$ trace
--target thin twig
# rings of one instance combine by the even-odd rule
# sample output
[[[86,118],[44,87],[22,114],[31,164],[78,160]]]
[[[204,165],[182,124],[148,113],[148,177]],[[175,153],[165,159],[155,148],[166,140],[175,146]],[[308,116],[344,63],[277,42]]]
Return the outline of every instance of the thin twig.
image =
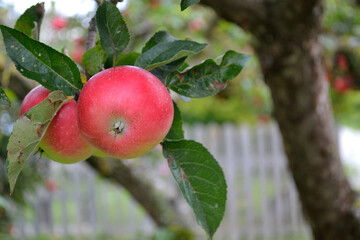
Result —
[[[87,51],[95,46],[96,40],[97,31],[96,26],[96,20],[95,16],[90,20],[89,24],[88,33],[86,40],[85,46],[85,50]]]
[[[216,14],[213,15],[215,16],[212,16],[210,20],[207,29],[206,27],[205,36],[208,40],[211,40],[213,32],[213,31],[217,25],[220,19],[218,15]]]
[[[95,46],[96,42],[97,33],[96,22],[96,16],[95,16],[90,20],[88,29],[88,33],[85,44],[85,51],[87,51]],[[86,80],[87,78],[87,80],[91,77],[85,69]]]

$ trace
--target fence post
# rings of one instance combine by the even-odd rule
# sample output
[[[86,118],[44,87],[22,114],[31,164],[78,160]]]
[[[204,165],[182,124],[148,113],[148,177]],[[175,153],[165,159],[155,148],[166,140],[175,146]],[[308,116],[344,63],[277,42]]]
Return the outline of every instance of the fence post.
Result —
[[[243,191],[245,198],[245,221],[246,237],[250,240],[254,240],[256,236],[255,235],[256,231],[254,227],[255,225],[255,220],[253,200],[253,193],[252,189],[253,185],[253,164],[254,158],[253,153],[251,147],[251,143],[250,130],[247,125],[242,125],[239,129],[240,144],[242,164],[242,171],[244,179],[244,185]]]
[[[227,193],[228,197],[227,205],[228,205],[227,209],[228,217],[228,225],[230,236],[227,238],[235,240],[239,238],[239,230],[240,224],[238,220],[238,215],[237,202],[238,200],[236,175],[237,171],[237,166],[235,149],[234,126],[227,123],[224,127],[224,133],[225,153],[224,158],[225,162],[224,167],[225,165],[225,176],[227,180],[228,189]]]
[[[263,239],[269,239],[271,236],[270,222],[267,205],[268,205],[267,186],[268,180],[266,171],[267,163],[268,159],[266,158],[265,149],[264,126],[262,125],[258,125],[256,129],[257,156],[257,160],[259,171],[259,176],[261,196],[261,200],[262,222],[262,231]]]
[[[89,200],[88,204],[90,215],[90,222],[92,234],[92,238],[95,239],[96,239],[97,226],[96,225],[96,214],[95,195],[95,177],[93,172],[91,171],[89,171],[89,172],[87,175],[89,186],[88,184],[89,188],[88,196]]]
[[[276,230],[275,234],[279,237],[284,237],[284,228],[287,224],[284,221],[284,214],[283,207],[284,207],[282,187],[282,174],[284,171],[283,164],[284,166],[284,156],[280,150],[281,144],[279,133],[276,124],[269,124],[270,134],[270,141],[271,153],[273,162],[272,163],[272,170],[274,178],[275,202],[275,220]]]

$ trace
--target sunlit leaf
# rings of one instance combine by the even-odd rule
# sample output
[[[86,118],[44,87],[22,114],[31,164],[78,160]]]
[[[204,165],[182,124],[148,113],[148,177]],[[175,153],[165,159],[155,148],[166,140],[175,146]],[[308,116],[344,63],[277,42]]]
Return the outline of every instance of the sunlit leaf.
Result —
[[[123,56],[121,56],[117,59],[116,66],[129,65],[134,65],[136,61],[136,60],[140,55],[140,53],[135,52],[131,52]]]
[[[106,60],[107,56],[107,53],[98,45],[96,45],[96,46],[90,49],[83,54],[82,59],[82,63],[85,70],[86,70],[88,74],[93,75],[99,72],[104,68],[104,64]]]

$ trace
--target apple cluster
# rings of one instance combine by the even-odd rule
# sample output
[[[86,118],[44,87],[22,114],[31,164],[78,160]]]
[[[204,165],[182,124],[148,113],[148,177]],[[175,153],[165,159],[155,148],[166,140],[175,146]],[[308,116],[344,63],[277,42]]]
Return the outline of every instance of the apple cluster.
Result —
[[[46,157],[58,162],[67,164],[82,161],[93,155],[108,156],[123,159],[134,158],[146,154],[164,139],[172,124],[174,113],[172,99],[167,89],[159,79],[146,70],[132,66],[119,66],[102,71],[90,78],[82,89],[77,102],[73,99],[63,104],[51,122],[39,145]],[[20,116],[24,117],[24,114],[47,97],[50,91],[40,85],[28,93],[23,102],[20,109]]]

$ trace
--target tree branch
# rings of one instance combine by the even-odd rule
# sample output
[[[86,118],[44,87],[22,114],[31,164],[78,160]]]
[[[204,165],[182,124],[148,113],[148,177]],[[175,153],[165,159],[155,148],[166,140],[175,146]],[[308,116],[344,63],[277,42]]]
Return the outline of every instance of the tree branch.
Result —
[[[97,29],[96,28],[96,20],[95,16],[90,20],[88,29],[88,33],[85,44],[85,51],[87,51],[95,46],[96,42]]]
[[[206,39],[211,40],[213,31],[218,23],[219,21],[219,16],[216,14],[213,15],[215,16],[212,16],[207,27],[205,31],[205,32],[204,36],[205,34]]]
[[[151,185],[142,180],[135,174],[131,168],[124,164],[122,160],[108,158],[104,159],[95,157],[92,157],[87,160],[88,164],[102,176],[113,181],[127,189],[135,200],[142,205],[154,221],[159,227],[169,227],[173,225],[179,225],[183,227],[186,226],[183,220],[181,219],[182,215],[170,201],[165,199],[158,194],[155,193]]]
[[[89,23],[88,32],[88,34],[86,38],[85,45],[85,51],[87,51],[94,47],[96,44],[97,31],[96,22],[96,15],[94,15],[91,19]],[[86,80],[87,79],[88,81],[90,77],[91,77],[85,69]],[[98,5],[100,5],[99,2]]]
[[[233,22],[241,26],[244,30],[253,29],[256,23],[265,19],[266,15],[265,10],[263,5],[259,3],[261,1],[251,1],[247,0],[243,1],[229,0],[224,0],[220,1],[214,0],[201,0],[201,4],[205,5],[215,10],[219,16],[228,21]]]

